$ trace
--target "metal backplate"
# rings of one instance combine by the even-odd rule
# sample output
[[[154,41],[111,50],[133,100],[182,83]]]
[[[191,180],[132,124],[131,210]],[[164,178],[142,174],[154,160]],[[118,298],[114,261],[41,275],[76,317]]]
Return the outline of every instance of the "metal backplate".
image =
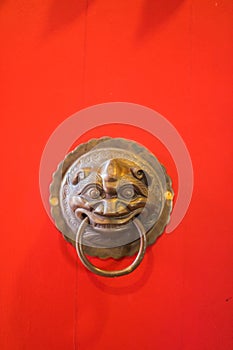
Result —
[[[89,255],[104,258],[112,257],[117,258],[134,254],[139,248],[139,238],[138,233],[133,223],[134,218],[140,221],[146,231],[147,245],[152,244],[163,231],[169,220],[172,207],[173,191],[171,187],[171,181],[164,168],[152,154],[144,147],[133,141],[120,138],[105,137],[98,139],[93,139],[86,143],[79,146],[65,157],[64,161],[61,162],[53,176],[53,181],[50,187],[50,198],[51,212],[57,227],[68,241],[75,246],[75,240],[78,229],[84,218],[89,217],[89,224],[85,230],[82,243],[84,252]]]

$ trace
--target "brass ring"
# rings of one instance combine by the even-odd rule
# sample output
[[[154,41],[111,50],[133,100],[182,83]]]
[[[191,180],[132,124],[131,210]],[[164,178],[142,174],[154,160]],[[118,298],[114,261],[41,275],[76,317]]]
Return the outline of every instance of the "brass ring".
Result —
[[[78,229],[76,236],[76,250],[79,257],[84,266],[89,270],[94,273],[101,276],[108,277],[117,277],[125,275],[130,273],[138,267],[142,260],[144,256],[146,249],[147,241],[146,237],[146,233],[143,226],[140,221],[136,217],[133,221],[139,233],[140,237],[140,245],[138,253],[135,259],[132,264],[125,268],[121,270],[111,271],[104,270],[99,268],[95,266],[88,260],[83,251],[83,246],[81,242],[83,234],[87,226],[89,221],[89,219],[87,216],[81,223]]]

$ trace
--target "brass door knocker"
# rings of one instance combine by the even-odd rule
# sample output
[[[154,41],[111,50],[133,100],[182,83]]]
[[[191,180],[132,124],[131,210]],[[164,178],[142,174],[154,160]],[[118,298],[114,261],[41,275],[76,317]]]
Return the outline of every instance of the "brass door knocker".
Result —
[[[50,187],[50,198],[51,212],[57,227],[62,233],[65,239],[75,246],[80,259],[87,269],[99,275],[107,277],[115,277],[125,275],[133,271],[143,259],[147,245],[153,244],[162,233],[169,220],[172,208],[173,192],[170,179],[165,169],[151,153],[144,147],[133,141],[120,138],[103,137],[105,138],[95,139],[79,146],[67,156],[59,165],[53,176],[53,181]],[[92,264],[85,255],[95,256],[103,259],[111,257],[115,259],[133,255],[137,252],[136,257],[132,264],[124,269],[116,271],[109,271],[100,269]]]

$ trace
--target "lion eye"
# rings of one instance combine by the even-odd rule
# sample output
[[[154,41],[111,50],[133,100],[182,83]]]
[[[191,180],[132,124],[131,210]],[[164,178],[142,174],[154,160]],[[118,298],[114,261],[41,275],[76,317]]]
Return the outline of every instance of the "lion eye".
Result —
[[[86,193],[89,197],[93,199],[97,199],[101,197],[101,192],[98,188],[94,187],[96,188],[90,188]]]
[[[121,189],[120,189],[119,193],[121,197],[127,199],[131,199],[135,197],[136,193],[133,187],[131,186],[127,186],[125,187]]]

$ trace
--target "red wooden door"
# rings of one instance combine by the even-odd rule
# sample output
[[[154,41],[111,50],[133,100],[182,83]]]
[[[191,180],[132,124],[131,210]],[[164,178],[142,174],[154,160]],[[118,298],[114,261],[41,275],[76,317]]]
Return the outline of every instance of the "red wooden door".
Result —
[[[232,194],[232,104],[231,97],[232,71],[232,2],[227,0],[157,0],[115,1],[85,0],[47,0],[43,1],[1,0],[0,5],[1,43],[1,151],[2,169],[1,232],[0,345],[3,350],[60,349],[118,349],[231,350],[233,345],[232,336],[232,214],[230,209]],[[149,248],[141,265],[133,274],[117,279],[105,279],[91,274],[80,263],[73,248],[65,242],[48,217],[41,202],[38,181],[40,159],[47,140],[55,128],[73,113],[89,106],[110,101],[127,101],[147,106],[161,113],[176,127],[188,147],[193,163],[195,182],[191,205],[183,221],[171,235],[163,235],[153,247]],[[178,190],[175,165],[165,148],[151,135],[134,127],[117,125],[99,127],[83,135],[77,142],[104,135],[132,138],[150,148],[166,166],[174,181],[174,190]]]

